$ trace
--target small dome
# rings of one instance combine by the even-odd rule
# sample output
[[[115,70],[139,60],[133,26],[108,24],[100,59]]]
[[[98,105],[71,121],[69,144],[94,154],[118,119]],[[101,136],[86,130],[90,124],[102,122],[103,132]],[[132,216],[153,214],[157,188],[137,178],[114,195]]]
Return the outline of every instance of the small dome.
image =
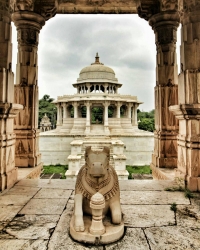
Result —
[[[85,67],[80,71],[79,78],[77,79],[77,83],[90,82],[88,83],[97,82],[109,82],[118,83],[118,79],[116,78],[115,77],[115,72],[110,68],[99,62],[99,57],[97,52],[95,59],[95,62],[93,63],[89,66]]]
[[[115,72],[110,67],[100,64],[93,64],[91,65],[86,67],[81,70],[80,75],[84,73],[91,72],[108,72],[114,75],[115,77]]]

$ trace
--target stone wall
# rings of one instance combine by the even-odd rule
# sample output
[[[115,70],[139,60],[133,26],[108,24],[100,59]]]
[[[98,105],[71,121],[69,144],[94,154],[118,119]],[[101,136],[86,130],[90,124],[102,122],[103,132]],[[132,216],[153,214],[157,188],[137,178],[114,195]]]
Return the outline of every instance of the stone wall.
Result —
[[[61,134],[54,135],[47,132],[40,134],[39,146],[42,157],[42,161],[45,166],[50,164],[54,165],[59,164],[64,164],[62,165],[68,164],[68,157],[71,153],[71,147],[70,143],[77,137],[73,136],[68,136]],[[153,133],[142,131],[142,133],[137,133],[133,136],[123,136],[117,137],[124,142],[125,146],[124,153],[127,157],[126,164],[129,165],[137,165],[141,166],[146,164],[150,165],[151,161],[151,158],[153,150]],[[80,137],[81,140],[85,137]]]
[[[146,165],[150,165],[152,157],[153,150],[154,144],[153,133],[151,134],[148,133],[148,135],[136,135],[132,137],[120,137],[120,141],[121,139],[125,145],[124,154],[125,154],[127,158],[126,163],[128,165],[135,165],[139,166]]]

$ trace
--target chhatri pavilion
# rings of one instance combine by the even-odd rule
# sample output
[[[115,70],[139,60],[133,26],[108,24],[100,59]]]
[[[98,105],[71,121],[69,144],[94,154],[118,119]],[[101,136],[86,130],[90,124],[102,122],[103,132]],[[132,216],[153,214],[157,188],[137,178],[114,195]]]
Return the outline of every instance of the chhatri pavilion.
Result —
[[[119,95],[119,89],[122,85],[115,76],[115,72],[111,68],[106,66],[102,63],[100,63],[98,53],[96,53],[95,62],[81,70],[77,82],[72,85],[77,90],[77,94],[73,95],[69,95],[59,96],[55,102],[57,105],[57,130],[70,133],[71,134],[100,135],[108,135],[129,134],[137,128],[137,107],[142,103],[138,101],[136,96],[126,95]]]
[[[115,72],[109,67],[100,62],[98,52],[95,58],[95,62],[88,66],[83,68],[80,72],[79,77],[72,87],[76,88],[76,94],[59,96],[54,102],[57,106],[57,126],[55,130],[40,133],[40,150],[42,154],[42,161],[46,164],[68,164],[69,168],[66,174],[67,177],[72,178],[76,176],[80,168],[84,163],[84,155],[86,146],[91,146],[96,148],[106,146],[110,147],[111,155],[110,164],[114,166],[120,179],[128,179],[128,174],[125,167],[126,164],[133,165],[141,165],[150,164],[153,147],[153,133],[143,131],[138,129],[137,118],[137,108],[142,102],[138,101],[137,96],[127,95],[121,95],[118,90],[122,85],[115,76]]]

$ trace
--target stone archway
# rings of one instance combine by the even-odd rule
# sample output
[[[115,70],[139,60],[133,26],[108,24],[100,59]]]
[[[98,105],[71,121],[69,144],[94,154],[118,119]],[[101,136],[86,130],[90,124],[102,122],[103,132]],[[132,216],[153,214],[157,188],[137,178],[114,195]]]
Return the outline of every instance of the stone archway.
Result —
[[[200,190],[199,119],[200,110],[199,87],[199,80],[200,56],[196,53],[200,46],[200,9],[198,0],[189,3],[184,1],[148,1],[144,0],[138,1],[118,1],[118,3],[111,1],[100,1],[96,2],[90,1],[62,1],[58,3],[54,1],[43,2],[37,1],[15,0],[9,2],[2,0],[1,19],[2,28],[1,33],[2,41],[0,48],[3,58],[0,63],[2,91],[0,97],[1,107],[1,162],[0,189],[3,190],[15,184],[17,170],[15,166],[19,166],[34,167],[39,171],[42,166],[38,149],[37,109],[38,103],[37,70],[37,56],[39,32],[46,21],[57,13],[86,13],[121,14],[125,13],[136,14],[148,21],[155,33],[157,50],[157,56],[155,98],[155,122],[156,126],[154,151],[151,166],[155,177],[163,178],[159,169],[169,167],[178,167],[177,175],[187,181],[188,187],[192,190]],[[18,37],[18,56],[15,92],[15,101],[13,95],[13,78],[11,70],[11,53],[10,38],[11,32],[10,27],[11,17],[17,27]],[[179,101],[178,98],[178,81],[176,57],[176,31],[180,21],[182,25],[181,66],[182,71],[179,77]],[[17,149],[18,155],[14,161],[15,147],[15,136],[13,132],[13,119],[21,105],[14,105],[14,102],[22,104],[24,108],[20,115],[15,119],[16,146],[21,145]],[[177,145],[178,124],[169,111],[169,107],[180,121],[180,125]],[[24,148],[23,152],[18,149]]]

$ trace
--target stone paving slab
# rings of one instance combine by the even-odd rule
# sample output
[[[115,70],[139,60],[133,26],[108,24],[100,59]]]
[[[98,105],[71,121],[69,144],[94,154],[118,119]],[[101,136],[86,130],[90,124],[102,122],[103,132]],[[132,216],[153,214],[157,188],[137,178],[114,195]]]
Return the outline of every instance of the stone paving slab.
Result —
[[[169,226],[167,227],[160,227],[148,228],[144,230],[152,250],[199,250],[200,248],[200,244],[199,229],[194,228],[175,227]]]
[[[17,213],[22,209],[22,206],[0,206],[0,221],[9,221],[14,218]]]
[[[9,235],[11,235],[18,239],[46,239],[46,240],[50,238],[52,232],[56,226],[59,219],[59,215],[26,215],[22,216],[18,216],[4,228],[4,232],[5,232]],[[5,238],[5,234],[3,237]],[[1,239],[1,234],[0,237]]]
[[[138,204],[148,205],[146,204],[155,204],[159,205],[164,204],[170,204],[174,203],[179,204],[190,204],[190,203],[189,199],[185,198],[183,192],[173,192],[163,191],[132,191],[122,191],[120,192],[121,204],[131,205]]]
[[[139,228],[149,227],[160,226],[175,225],[175,219],[174,212],[170,210],[170,205],[160,205],[158,210],[158,205],[134,205],[136,206],[130,205],[122,205],[122,210],[125,226],[130,227],[141,227]]]
[[[36,198],[47,198],[51,199],[56,198],[68,199],[71,195],[72,194],[72,190],[68,190],[56,189],[51,189],[43,188],[33,197]]]
[[[137,190],[142,191],[162,191],[166,188],[174,186],[176,186],[176,184],[174,181],[168,180],[127,180],[120,180],[119,183],[121,192],[122,191],[133,191]]]
[[[10,222],[8,221],[1,221],[0,224],[0,231]]]
[[[104,249],[103,246],[86,246],[83,244],[73,241],[69,234],[69,226],[73,211],[73,205],[68,205],[67,209],[63,212],[56,228],[51,238],[48,246],[48,250],[53,250],[57,249],[62,250],[88,250],[86,249],[95,250],[102,250]]]
[[[106,245],[105,248],[107,250],[149,250],[149,247],[145,237],[145,235],[142,229],[138,228],[128,228],[125,233],[125,236],[120,240],[116,243],[113,243],[109,245]]]
[[[42,214],[46,215],[50,214],[54,215],[55,214],[61,214],[63,211],[66,205],[67,201],[67,199],[48,199],[44,198],[46,199],[34,199],[30,200],[27,204],[19,213],[20,214]]]
[[[11,221],[22,208],[22,206],[0,206],[0,230],[2,230],[5,226],[6,225]]]
[[[47,179],[24,179],[20,181],[14,186],[24,186],[44,188],[49,188],[54,189],[52,188],[59,189],[69,189],[74,190],[75,188],[75,181],[71,180],[61,179],[45,180]]]
[[[199,228],[200,230],[200,207],[195,205],[190,205],[186,206],[182,205],[178,205],[177,208],[177,216],[176,214],[177,225],[180,226],[188,227]]]
[[[33,196],[40,190],[40,188],[34,187],[27,187],[15,186],[9,190],[9,195],[25,195],[23,194]]]
[[[0,250],[88,250],[158,250],[200,250],[200,239],[199,235],[200,229],[200,193],[193,199],[184,198],[184,192],[168,192],[163,190],[167,187],[171,187],[174,185],[172,181],[138,180],[120,181],[122,210],[124,213],[125,224],[126,228],[124,236],[117,242],[103,246],[93,246],[76,242],[69,236],[69,223],[73,212],[74,204],[74,190],[75,182],[63,180],[22,180],[10,190],[0,195]],[[177,212],[170,211],[170,206],[174,201],[177,205]]]
[[[28,240],[22,240],[14,239],[16,240],[9,239],[11,240],[0,240],[0,249],[3,250],[46,250],[47,248],[48,241],[46,240],[34,240],[36,241]]]
[[[20,195],[9,195],[9,193],[6,194],[2,196],[0,196],[0,205],[3,206],[22,206],[26,204],[33,196],[34,195],[28,195],[24,194]]]

